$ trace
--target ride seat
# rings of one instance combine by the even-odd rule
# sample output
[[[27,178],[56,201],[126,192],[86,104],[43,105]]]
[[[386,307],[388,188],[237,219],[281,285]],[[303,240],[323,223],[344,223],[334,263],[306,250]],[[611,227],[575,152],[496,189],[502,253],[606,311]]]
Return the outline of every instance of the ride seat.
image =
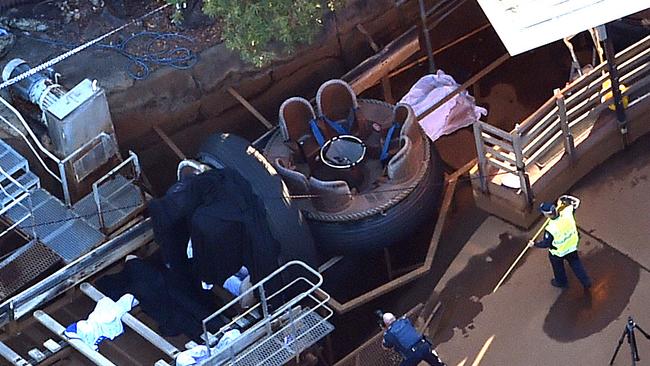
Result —
[[[311,133],[309,122],[316,118],[314,110],[309,101],[301,97],[293,97],[284,101],[281,106],[279,112],[279,124],[284,140],[289,141],[298,142],[301,137],[312,134]]]
[[[276,158],[273,162],[276,169],[281,176],[283,180],[286,184],[289,190],[293,194],[309,194],[310,190],[309,187],[309,183],[305,175],[297,171],[288,168],[284,161],[280,158]]]
[[[317,112],[323,118],[336,123],[342,124],[349,134],[355,135],[359,135],[359,127],[357,123],[358,105],[356,95],[350,86],[345,81],[338,79],[333,79],[322,84],[319,89],[316,96]]]
[[[423,155],[422,146],[424,144],[414,144],[409,137],[405,135],[400,138],[401,147],[393,157],[389,161],[387,167],[387,173],[390,180],[394,182],[403,182],[413,177],[417,172],[422,162],[421,160]]]
[[[311,176],[309,179],[310,193],[319,196],[312,199],[312,203],[316,209],[326,212],[338,212],[348,207],[352,201],[352,197],[350,189],[348,185],[345,181],[325,181],[319,180]]]

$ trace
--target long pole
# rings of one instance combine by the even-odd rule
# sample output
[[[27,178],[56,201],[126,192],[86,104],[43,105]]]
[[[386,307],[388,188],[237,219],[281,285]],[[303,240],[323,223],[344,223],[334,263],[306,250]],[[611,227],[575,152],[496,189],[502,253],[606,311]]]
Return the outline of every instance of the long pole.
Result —
[[[492,293],[496,292],[496,291],[506,279],[517,264],[529,248],[528,244],[526,244],[526,245],[515,261],[512,264],[504,275],[495,287]],[[550,220],[550,218],[547,218],[539,229],[532,238],[531,240],[536,240],[538,236],[542,233],[545,228]]]
[[[435,70],[435,66],[433,56],[432,46],[431,44],[430,35],[426,24],[427,16],[425,7],[424,0],[419,0],[419,4],[420,16],[422,24],[422,30],[424,37],[426,50],[429,63],[429,72],[434,74]]]
[[[613,96],[619,128],[623,138],[624,145],[627,147],[628,143],[627,134],[628,134],[627,125],[626,114],[623,106],[622,97],[620,89],[619,76],[616,62],[614,46],[611,39],[607,34],[607,26],[602,24],[598,29],[601,33],[601,38],[604,42],[606,59],[611,83],[611,88]]]

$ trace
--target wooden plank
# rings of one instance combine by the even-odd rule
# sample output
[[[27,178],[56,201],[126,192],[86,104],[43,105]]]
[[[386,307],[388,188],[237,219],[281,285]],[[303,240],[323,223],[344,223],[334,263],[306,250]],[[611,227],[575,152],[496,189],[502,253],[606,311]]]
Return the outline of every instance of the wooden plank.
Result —
[[[510,157],[510,155],[501,151],[492,148],[488,146],[483,147],[485,148],[486,152],[490,154],[492,156],[489,158],[497,159],[510,163],[514,165],[516,164],[516,162],[514,158]]]
[[[550,98],[541,106],[534,112],[525,119],[519,126],[519,130],[522,135],[527,135],[535,133],[531,131],[539,127],[537,125],[540,120],[541,120],[550,114],[555,107],[556,107],[554,98]]]
[[[410,29],[388,44],[379,52],[373,56],[365,60],[340,78],[349,83],[356,94],[359,94],[375,85],[385,76],[414,54],[420,50],[418,39],[417,27],[411,27]]]
[[[231,87],[227,87],[227,91],[237,100],[252,114],[269,130],[273,129],[273,125],[258,111],[244,98],[235,90]]]
[[[182,151],[170,138],[159,126],[155,125],[152,126],[153,129],[161,138],[167,145],[181,160],[185,160],[186,156]]]
[[[487,23],[472,31],[439,48],[433,51],[433,55],[435,56],[458,44],[480,32],[486,29],[491,27],[491,23]],[[396,70],[392,71],[389,75],[389,77],[393,77],[398,75],[427,60],[427,56],[423,56],[403,66]]]
[[[535,151],[528,159],[527,164],[533,164],[535,163],[548,152],[562,144],[562,134],[561,130],[558,125],[557,132],[552,135],[537,149]]]
[[[552,137],[556,132],[561,130],[560,125],[559,117],[556,116],[555,120],[543,131],[536,137],[524,145],[524,154],[529,157],[535,154],[536,150],[540,148],[540,146],[544,145],[548,139]]]
[[[494,137],[488,134],[482,132],[481,137],[483,141],[495,146],[498,146],[499,148],[508,152],[512,152],[512,145],[509,141],[505,141],[501,139],[494,138]]]
[[[522,143],[526,146],[529,142],[533,140],[541,134],[546,129],[557,119],[557,115],[558,111],[557,106],[556,106],[545,116],[539,120],[537,124],[534,128],[529,130],[527,134],[522,134]]]
[[[632,45],[621,51],[615,55],[616,63],[620,65],[636,55],[650,48],[650,35],[644,38],[636,43]]]
[[[484,133],[486,132],[497,136],[508,142],[512,143],[512,135],[509,133],[496,127],[484,122],[478,122],[481,124],[481,128]]]
[[[516,168],[512,165],[510,165],[506,164],[499,160],[498,160],[490,158],[487,160],[487,164],[491,165],[497,169],[501,169],[508,172],[517,174],[517,172]]]
[[[588,112],[601,103],[601,94],[597,93],[588,98],[583,100],[582,103],[576,105],[572,108],[567,111],[567,117],[570,124],[574,119],[579,117]]]

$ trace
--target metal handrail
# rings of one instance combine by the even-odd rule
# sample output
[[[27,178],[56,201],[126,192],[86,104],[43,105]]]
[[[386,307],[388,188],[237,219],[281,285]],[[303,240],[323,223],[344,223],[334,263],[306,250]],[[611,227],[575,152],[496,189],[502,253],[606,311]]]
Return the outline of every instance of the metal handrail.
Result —
[[[280,267],[234,299],[211,315],[203,319],[202,323],[204,339],[209,353],[211,355],[210,344],[211,336],[207,329],[207,323],[224,313],[229,308],[238,303],[243,299],[257,290],[260,292],[261,304],[263,311],[263,319],[246,332],[251,333],[259,329],[263,326],[270,327],[270,322],[281,314],[286,310],[296,305],[307,297],[321,286],[323,282],[322,275],[301,261],[293,260]],[[271,314],[268,313],[268,308],[267,301],[286,289],[288,285],[272,294],[267,298],[265,295],[264,285],[291,266],[298,266],[303,268],[315,276],[318,280],[315,284],[303,277],[293,280],[292,284],[302,279],[312,286],[309,289],[298,295],[280,307]],[[223,326],[220,331],[224,330]]]
[[[326,294],[323,299],[319,300],[310,294],[308,297],[314,300],[317,305],[309,311],[304,311],[302,315],[292,320],[297,322],[303,319],[308,315],[318,309],[322,308],[327,309],[328,315],[324,316],[323,319],[311,327],[307,329],[301,337],[303,336],[311,330],[314,329],[334,315],[332,310],[324,306],[331,298],[329,294]],[[240,359],[251,353],[264,344],[264,342],[262,342],[253,347],[252,347],[242,354],[237,357]],[[292,322],[283,326],[276,331],[278,333],[284,331],[295,324]],[[276,354],[281,351],[281,349],[267,356],[261,363],[262,365],[267,360],[271,358]],[[300,337],[296,337],[292,342],[296,342]]]
[[[139,178],[141,174],[141,170],[138,157],[133,151],[129,151],[129,157],[110,171],[93,183],[92,187],[93,193],[93,197],[96,205],[100,229],[101,227],[102,231],[105,227],[104,214],[101,207],[101,198],[99,194],[99,186],[105,181],[115,174],[121,169],[130,163],[133,163],[135,171],[135,177],[127,182],[121,187],[118,190],[131,183]]]

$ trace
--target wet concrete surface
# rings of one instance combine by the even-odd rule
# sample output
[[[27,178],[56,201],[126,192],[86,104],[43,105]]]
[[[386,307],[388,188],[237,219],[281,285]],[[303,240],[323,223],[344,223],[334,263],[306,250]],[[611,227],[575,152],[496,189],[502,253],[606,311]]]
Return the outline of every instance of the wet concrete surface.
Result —
[[[483,311],[483,305],[481,299],[492,292],[494,286],[514,261],[522,248],[526,245],[527,238],[522,236],[515,236],[511,233],[505,232],[499,235],[499,244],[494,248],[484,253],[472,257],[466,267],[447,283],[440,295],[440,300],[444,305],[443,313],[440,325],[441,331],[435,336],[435,343],[441,343],[450,340],[454,334],[454,329],[458,329],[465,336],[474,328],[473,321],[478,314]],[[521,261],[517,266],[522,266],[525,261]]]
[[[580,253],[585,267],[594,282],[590,295],[586,294],[568,266],[569,288],[564,290],[552,287],[549,283],[552,273],[546,250],[530,250],[497,292],[492,295],[491,290],[507,267],[520,250],[506,249],[509,245],[521,247],[531,232],[523,232],[492,216],[485,220],[469,239],[437,287],[441,289],[444,313],[437,329],[431,329],[442,357],[450,365],[471,364],[484,346],[487,350],[479,365],[537,365],[560,364],[591,365],[606,364],[611,357],[629,315],[642,326],[650,321],[647,305],[650,301],[649,250],[645,244],[649,234],[647,220],[650,210],[647,178],[650,174],[650,137],[643,137],[627,150],[613,157],[592,172],[569,192],[581,198],[582,204],[576,214],[581,236]],[[629,364],[629,349],[624,345],[615,365]],[[641,365],[650,363],[643,355],[648,346],[643,339],[637,337],[642,358]],[[540,225],[540,221],[531,228],[532,233]],[[489,257],[493,259],[491,263],[485,260]],[[489,270],[494,263],[494,273]],[[497,255],[504,258],[494,260]]]
[[[638,283],[640,276],[640,267],[628,257],[609,246],[604,246],[583,259],[586,270],[592,277],[593,283],[591,291],[586,295],[575,277],[569,274],[570,289],[564,290],[551,307],[545,320],[543,330],[550,338],[562,342],[570,342],[587,337],[602,330],[619,317],[626,307]],[[585,239],[580,245],[588,246],[592,243]]]

